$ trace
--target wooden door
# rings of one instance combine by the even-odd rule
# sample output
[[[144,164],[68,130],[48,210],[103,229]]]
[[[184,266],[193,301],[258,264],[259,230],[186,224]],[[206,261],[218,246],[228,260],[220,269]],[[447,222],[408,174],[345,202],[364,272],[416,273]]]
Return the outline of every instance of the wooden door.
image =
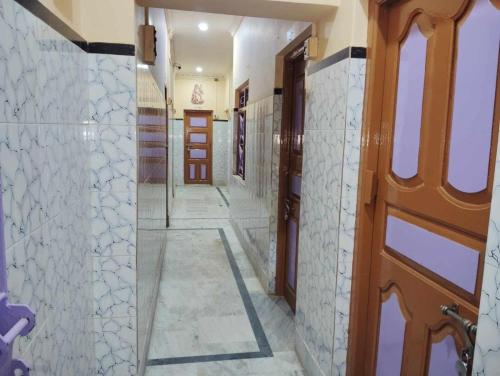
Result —
[[[293,52],[285,59],[284,105],[283,139],[284,141],[283,160],[280,179],[284,182],[281,194],[283,199],[279,203],[283,206],[279,213],[283,213],[280,228],[282,241],[284,245],[284,259],[285,263],[284,284],[284,296],[291,308],[295,311],[296,301],[297,273],[299,226],[301,190],[304,123],[305,91],[305,64],[303,48],[299,48],[297,52]]]
[[[499,78],[500,2],[496,0],[409,0],[390,3],[385,10],[385,70],[377,83],[382,86],[381,131],[379,136],[378,181],[374,217],[366,342],[368,346],[364,375],[456,375],[457,360],[473,356],[468,341],[474,342],[473,326],[467,335],[458,317],[477,322],[495,160],[500,110]],[[453,307],[452,316],[443,314],[442,306]],[[471,373],[472,358],[465,365]]]
[[[185,144],[184,153],[184,176],[185,184],[212,184],[212,132],[213,122],[212,111],[202,111],[186,110],[184,114],[184,140]]]

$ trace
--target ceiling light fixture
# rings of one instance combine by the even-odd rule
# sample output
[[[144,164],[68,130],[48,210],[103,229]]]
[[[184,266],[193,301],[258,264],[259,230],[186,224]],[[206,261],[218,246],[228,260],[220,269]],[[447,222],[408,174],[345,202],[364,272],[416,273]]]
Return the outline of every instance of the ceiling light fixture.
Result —
[[[198,28],[202,31],[207,31],[208,29],[208,24],[204,22],[202,22],[198,24]]]
[[[137,68],[141,69],[146,70],[150,67],[149,66],[145,64],[137,64]]]
[[[203,68],[201,67],[196,67],[196,71],[199,73],[203,72]]]

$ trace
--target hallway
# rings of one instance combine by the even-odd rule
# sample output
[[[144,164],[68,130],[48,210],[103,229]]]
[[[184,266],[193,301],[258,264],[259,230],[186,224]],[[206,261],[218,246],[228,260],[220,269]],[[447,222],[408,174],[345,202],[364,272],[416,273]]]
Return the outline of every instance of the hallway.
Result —
[[[229,194],[226,188],[206,186],[185,186],[179,189],[173,204],[171,226],[167,231],[167,249],[164,260],[157,305],[149,351],[146,376],[179,375],[187,376],[214,375],[259,375],[279,376],[305,375],[294,351],[294,329],[293,314],[282,298],[268,296],[262,288],[229,222],[229,211],[226,202]]]

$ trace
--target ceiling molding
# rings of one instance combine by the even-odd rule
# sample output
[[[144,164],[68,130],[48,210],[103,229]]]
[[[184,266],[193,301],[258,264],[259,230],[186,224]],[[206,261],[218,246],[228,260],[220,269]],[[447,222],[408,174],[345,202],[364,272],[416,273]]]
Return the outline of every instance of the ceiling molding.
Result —
[[[137,3],[142,6],[190,11],[202,12],[254,17],[313,22],[321,19],[328,14],[333,14],[338,7],[339,0],[297,0],[216,0],[212,1],[202,0],[137,0]]]

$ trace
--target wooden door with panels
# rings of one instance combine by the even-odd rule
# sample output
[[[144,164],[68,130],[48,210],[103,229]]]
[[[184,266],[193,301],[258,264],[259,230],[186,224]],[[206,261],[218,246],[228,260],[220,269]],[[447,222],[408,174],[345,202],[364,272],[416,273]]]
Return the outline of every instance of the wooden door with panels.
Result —
[[[365,151],[361,192],[369,192],[364,197],[358,242],[371,245],[370,261],[368,283],[368,306],[363,322],[361,314],[352,318],[351,328],[359,337],[353,343],[354,356],[349,358],[349,373],[371,375],[454,375],[471,373],[485,253],[500,116],[499,44],[500,40],[500,0],[408,0],[384,2],[374,0],[369,9],[376,9],[376,35],[371,58],[375,60],[368,73],[366,125],[380,124],[378,131],[364,134],[371,150]],[[368,171],[368,154],[378,159],[376,170]],[[354,302],[354,311],[358,314],[363,300]],[[362,293],[355,289],[352,295],[359,297]],[[371,219],[363,216],[371,211]],[[354,270],[362,270],[361,263]]]
[[[284,270],[282,284],[283,295],[294,312],[296,307],[297,273],[299,246],[299,229],[302,176],[303,146],[305,106],[305,74],[306,62],[304,56],[304,48],[303,44],[285,57],[284,66],[285,72],[283,94],[283,108],[282,141],[280,171],[280,188],[278,233],[278,247],[283,249]]]
[[[212,184],[212,139],[213,117],[212,111],[192,110],[185,110],[184,115],[184,180],[185,184]]]

